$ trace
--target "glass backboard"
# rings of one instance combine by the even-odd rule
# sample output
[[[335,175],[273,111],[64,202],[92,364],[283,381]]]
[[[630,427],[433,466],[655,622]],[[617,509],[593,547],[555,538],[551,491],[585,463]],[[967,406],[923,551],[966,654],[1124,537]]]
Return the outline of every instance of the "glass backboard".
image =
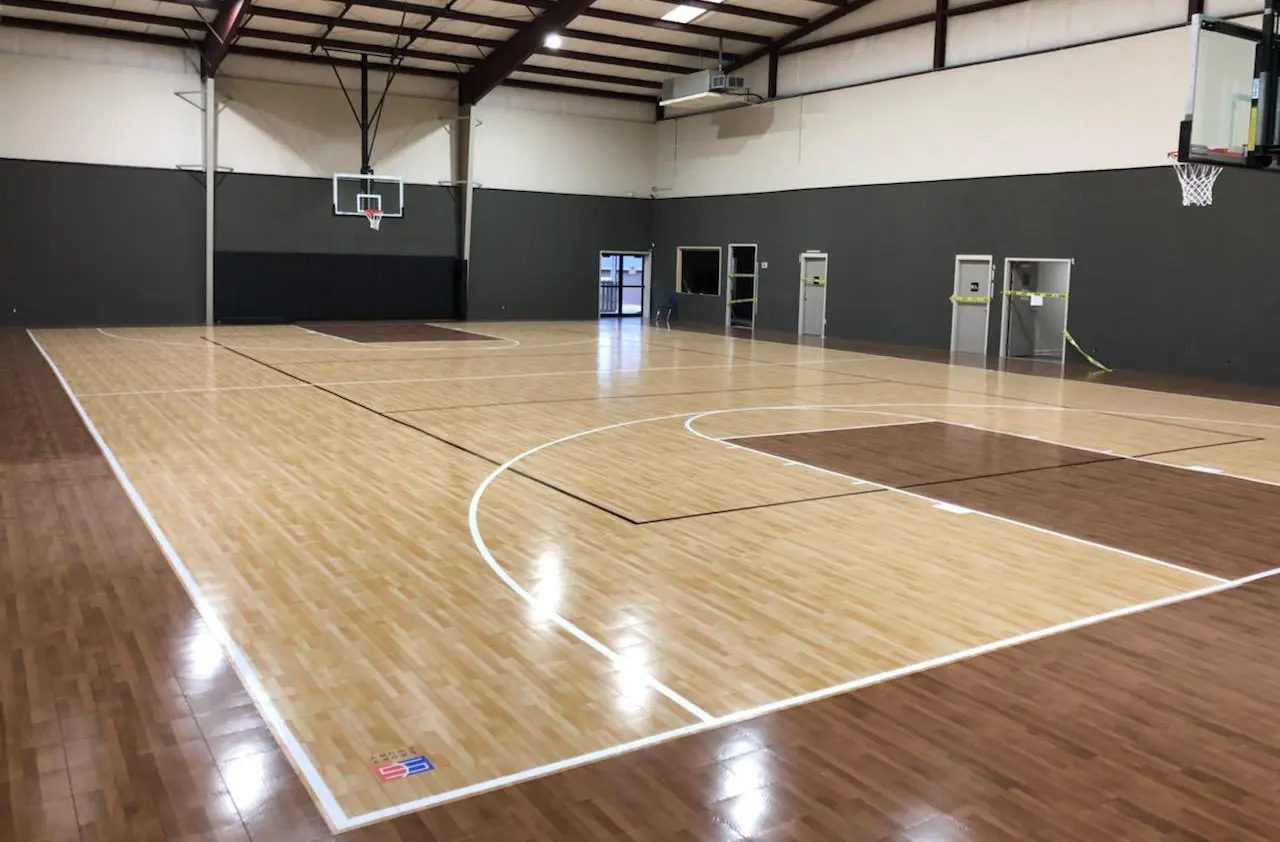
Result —
[[[1280,122],[1275,119],[1280,88],[1276,83],[1276,72],[1280,67],[1276,49],[1277,39],[1258,29],[1235,22],[1198,14],[1192,18],[1187,108],[1181,128],[1177,157],[1179,161],[1232,166],[1269,167],[1276,158]]]
[[[384,218],[401,218],[404,213],[404,187],[401,178],[358,174],[336,174],[333,178],[333,206],[335,215],[364,216],[366,210],[373,209],[381,210]]]

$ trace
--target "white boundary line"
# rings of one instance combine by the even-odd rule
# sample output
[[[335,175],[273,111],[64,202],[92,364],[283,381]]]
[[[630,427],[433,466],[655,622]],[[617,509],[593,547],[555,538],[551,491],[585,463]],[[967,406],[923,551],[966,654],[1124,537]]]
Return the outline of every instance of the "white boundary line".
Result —
[[[200,615],[222,645],[250,695],[308,787],[330,826],[339,832],[479,793],[504,787],[683,736],[739,722],[784,709],[1082,627],[1215,593],[1280,574],[1277,568],[1232,581],[1223,580],[1200,589],[1121,608],[971,648],[716,718],[685,700],[681,706],[700,717],[699,722],[622,744],[381,810],[347,817],[272,701],[248,659],[235,642],[160,527],[60,371],[31,330],[27,334],[46,361],[132,503],[192,599]],[[483,493],[498,476],[525,457],[559,443],[606,430],[660,420],[685,418],[687,422],[699,417],[733,410],[715,410],[705,413],[683,413],[629,421],[572,434],[531,449],[509,460],[485,478],[472,497],[468,515],[472,536],[483,558],[508,585],[532,603],[532,598],[492,557],[478,529],[478,506]],[[636,667],[556,614],[570,633],[630,669]],[[1057,407],[1005,407],[988,404],[934,404],[942,407],[1009,408],[1065,411]],[[849,405],[850,410],[866,411],[865,406],[894,406],[923,407],[928,403]],[[646,674],[654,687],[675,701],[682,698]],[[782,409],[834,409],[839,407],[771,407]],[[710,441],[723,442],[690,429],[692,433]],[[740,411],[771,409],[767,407],[742,407]],[[1280,425],[1253,424],[1249,426],[1276,427]],[[1183,416],[1184,420],[1206,420]],[[1084,409],[1067,411],[1100,412]]]
[[[888,681],[1100,623],[1236,588],[1255,581],[1280,575],[1280,567],[1236,580],[1224,581],[1198,589],[1119,608],[961,650],[916,663],[858,678],[845,682],[655,734],[650,736],[519,772],[496,779],[352,817],[346,829],[381,821],[495,789],[506,787],[590,763],[638,750],[674,739],[741,722]]]
[[[323,780],[309,757],[274,704],[249,660],[233,639],[215,610],[205,597],[198,583],[169,541],[57,366],[32,331],[28,329],[27,334],[46,361],[93,439],[110,466],[113,473],[191,598],[199,614],[224,649],[246,689],[298,772],[302,776],[328,822],[336,828],[350,827],[350,821]]]
[[[643,677],[644,683],[702,721],[713,719],[711,715],[657,679],[651,674],[612,650],[557,612],[548,612],[538,604],[537,599],[519,584],[496,560],[481,535],[478,523],[479,503],[484,493],[496,478],[521,460],[541,450],[586,434],[578,433],[545,443],[522,453],[495,468],[478,486],[471,500],[468,511],[468,523],[473,542],[484,561],[508,587],[530,605],[540,610],[564,630],[608,659],[617,666],[631,670]]]

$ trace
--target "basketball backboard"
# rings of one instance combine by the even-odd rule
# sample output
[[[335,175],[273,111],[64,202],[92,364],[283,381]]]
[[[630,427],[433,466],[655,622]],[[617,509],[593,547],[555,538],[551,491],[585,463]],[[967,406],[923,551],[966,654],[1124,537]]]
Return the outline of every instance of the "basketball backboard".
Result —
[[[1262,30],[1201,14],[1192,19],[1189,64],[1189,88],[1186,112],[1180,132],[1177,154],[1178,161],[1256,168],[1272,167],[1280,160],[1280,138],[1278,131],[1276,72],[1280,65],[1275,28],[1275,0],[1269,0]]]
[[[358,174],[336,174],[333,178],[333,202],[334,214],[340,216],[364,216],[368,209],[381,210],[384,218],[401,218],[404,214],[404,187],[401,178]]]

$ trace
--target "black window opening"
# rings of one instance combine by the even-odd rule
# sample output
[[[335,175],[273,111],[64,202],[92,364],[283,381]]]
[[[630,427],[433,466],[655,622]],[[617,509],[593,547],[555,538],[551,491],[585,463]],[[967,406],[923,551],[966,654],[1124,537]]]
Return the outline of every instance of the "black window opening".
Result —
[[[719,296],[721,292],[721,248],[681,247],[678,251],[678,274],[679,292],[686,294]]]

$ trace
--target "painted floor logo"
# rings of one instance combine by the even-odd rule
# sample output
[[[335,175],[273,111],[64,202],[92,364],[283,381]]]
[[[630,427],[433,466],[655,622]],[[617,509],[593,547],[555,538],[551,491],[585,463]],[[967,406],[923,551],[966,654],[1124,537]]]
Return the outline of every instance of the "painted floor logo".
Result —
[[[414,776],[431,771],[435,768],[426,756],[415,750],[406,748],[391,752],[384,753],[373,758],[373,772],[380,782],[384,783]]]

